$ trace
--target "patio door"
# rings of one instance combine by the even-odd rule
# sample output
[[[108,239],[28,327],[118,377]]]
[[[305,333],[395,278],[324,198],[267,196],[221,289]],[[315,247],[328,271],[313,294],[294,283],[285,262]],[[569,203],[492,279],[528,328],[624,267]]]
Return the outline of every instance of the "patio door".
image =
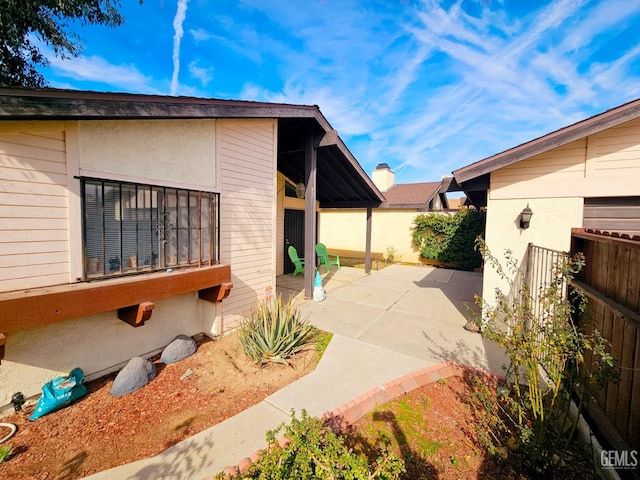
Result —
[[[288,255],[288,249],[290,245],[294,246],[298,252],[299,257],[304,258],[305,230],[304,220],[305,214],[304,210],[299,210],[285,209],[284,214],[284,273],[286,274],[294,272],[294,267]]]

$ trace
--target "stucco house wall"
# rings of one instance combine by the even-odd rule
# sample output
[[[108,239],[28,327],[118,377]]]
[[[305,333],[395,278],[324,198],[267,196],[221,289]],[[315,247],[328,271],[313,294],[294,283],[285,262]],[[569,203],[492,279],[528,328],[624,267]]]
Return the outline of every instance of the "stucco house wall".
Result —
[[[512,250],[516,259],[523,262],[528,243],[548,248],[567,251],[570,246],[571,227],[582,227],[584,199],[598,197],[620,197],[640,195],[640,120],[636,119],[586,137],[491,172],[487,206],[486,242],[493,255],[501,258],[506,249]],[[496,287],[504,288],[505,284],[492,269],[486,267],[484,275],[484,299],[491,300]],[[523,230],[519,228],[519,214],[528,204],[533,212],[530,228]]]
[[[275,119],[205,119],[199,120],[109,120],[46,122],[5,121],[0,124],[0,292],[72,283],[82,276],[82,241],[79,175],[107,179],[219,192],[221,196],[220,215],[221,262],[232,265],[233,293],[222,303],[215,304],[198,299],[197,292],[157,301],[152,316],[142,327],[134,328],[120,320],[114,311],[11,333],[7,338],[5,356],[0,367],[0,406],[7,404],[12,394],[21,390],[27,397],[38,394],[43,383],[76,367],[82,368],[89,379],[119,368],[133,356],[153,354],[166,345],[178,334],[219,333],[236,325],[241,313],[249,310],[263,294],[266,287],[275,283],[275,206],[277,124]]]
[[[374,258],[382,256],[386,257],[390,248],[395,249],[396,258],[404,262],[419,263],[419,250],[414,249],[411,242],[412,226],[413,219],[420,213],[417,209],[373,209],[372,214],[372,230],[371,247]],[[320,213],[319,241],[325,244],[329,250],[336,250],[354,252],[359,252],[364,257],[364,252],[366,237],[366,209],[345,210],[331,209],[322,209]]]

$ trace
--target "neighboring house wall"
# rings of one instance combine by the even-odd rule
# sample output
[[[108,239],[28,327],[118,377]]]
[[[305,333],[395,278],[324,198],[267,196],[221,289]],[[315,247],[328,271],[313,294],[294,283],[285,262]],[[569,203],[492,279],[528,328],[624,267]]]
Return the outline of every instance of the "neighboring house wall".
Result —
[[[236,325],[240,313],[248,311],[268,286],[275,283],[274,271],[276,138],[276,121],[268,120],[174,120],[50,122],[8,122],[0,129],[0,291],[4,291],[75,282],[82,273],[81,216],[78,175],[221,192],[220,220],[221,261],[231,265],[233,288],[229,297],[219,304],[199,300],[196,292],[157,301],[151,318],[141,327],[135,329],[119,319],[114,311],[8,334],[5,357],[0,368],[0,406],[8,403],[12,394],[20,390],[27,396],[37,395],[45,382],[76,367],[82,368],[88,378],[94,378],[120,367],[132,357],[153,354],[169,343],[178,334],[219,333]]]
[[[373,209],[372,214],[372,241],[371,250],[374,257],[387,256],[387,250],[391,248],[395,249],[396,258],[404,262],[419,263],[419,252],[413,248],[411,240],[413,220],[420,212],[414,209]],[[336,250],[358,252],[364,257],[366,242],[366,210],[362,209],[346,210],[326,209],[320,211],[320,218],[319,241],[325,244],[329,250]]]
[[[486,242],[494,257],[503,258],[505,248],[512,250],[516,259],[523,261],[528,242],[544,247],[559,250],[569,250],[571,227],[582,227],[584,198],[635,196],[640,195],[640,120],[634,120],[492,172],[487,208]],[[484,278],[484,296],[486,300],[492,300],[494,288],[506,286],[490,268],[486,268]],[[533,212],[530,228],[526,230],[519,229],[519,214],[528,203]]]

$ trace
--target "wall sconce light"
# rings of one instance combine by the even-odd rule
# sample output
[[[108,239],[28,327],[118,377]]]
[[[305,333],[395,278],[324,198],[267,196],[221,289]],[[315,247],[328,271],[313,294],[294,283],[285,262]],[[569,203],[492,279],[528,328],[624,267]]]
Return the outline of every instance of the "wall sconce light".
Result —
[[[301,182],[297,184],[295,190],[296,196],[301,199],[305,197],[306,190],[305,185],[305,184]]]
[[[520,228],[523,229],[528,229],[530,225],[531,218],[533,214],[532,210],[530,208],[528,203],[527,205],[523,210],[520,215]]]

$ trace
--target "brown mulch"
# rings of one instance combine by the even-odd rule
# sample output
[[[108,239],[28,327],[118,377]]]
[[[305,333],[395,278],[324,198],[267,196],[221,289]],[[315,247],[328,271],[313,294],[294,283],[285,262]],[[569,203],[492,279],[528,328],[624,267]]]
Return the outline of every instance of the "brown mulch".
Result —
[[[297,355],[292,362],[293,366],[275,365],[259,368],[252,364],[244,353],[236,335],[232,334],[215,340],[203,339],[195,354],[175,364],[165,365],[154,359],[159,374],[148,385],[126,396],[116,398],[109,393],[116,373],[87,383],[88,394],[74,404],[30,422],[28,419],[34,409],[33,405],[18,413],[13,413],[0,421],[15,424],[18,428],[16,435],[2,445],[13,448],[13,456],[0,466],[0,478],[12,479],[76,479],[117,466],[155,455],[173,445],[258,403],[274,392],[313,370],[317,364],[319,354],[313,347]]]

